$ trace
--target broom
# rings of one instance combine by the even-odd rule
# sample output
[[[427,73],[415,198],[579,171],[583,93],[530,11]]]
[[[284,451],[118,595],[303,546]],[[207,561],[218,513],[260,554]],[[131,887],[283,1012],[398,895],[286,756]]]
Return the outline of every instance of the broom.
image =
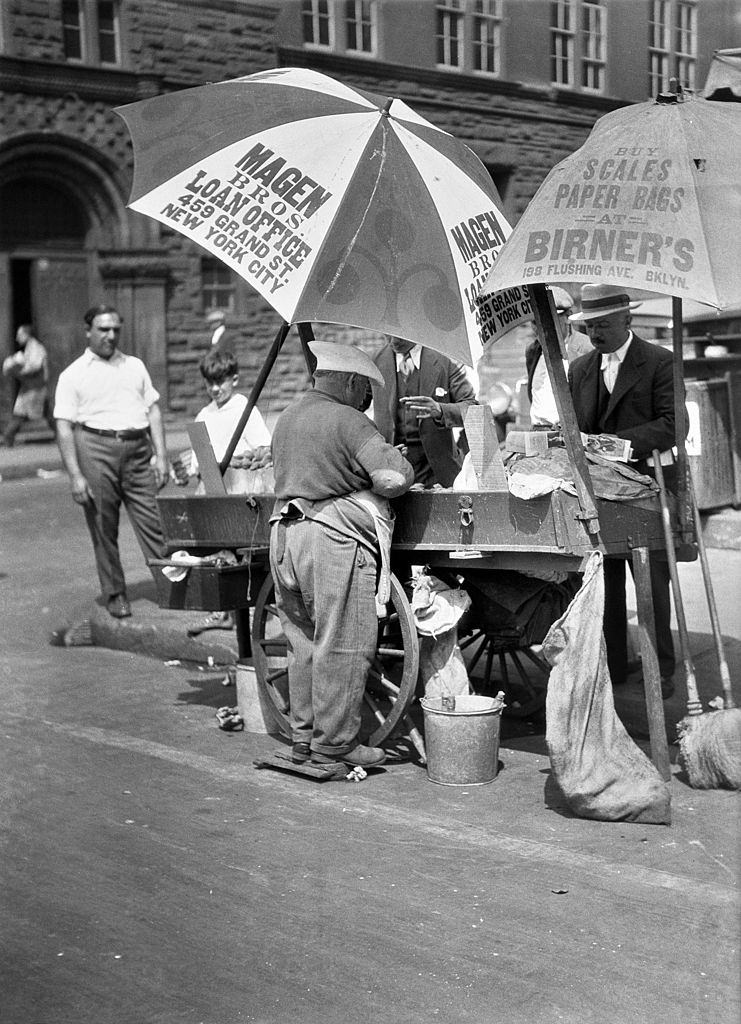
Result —
[[[700,521],[690,475],[687,476],[692,503],[698,548],[720,667],[720,672],[724,695],[724,709],[703,714],[691,654],[677,567],[666,488],[658,450],[653,451],[653,463],[660,496],[663,529],[687,688],[687,715],[676,725],[679,741],[679,760],[693,788],[721,788],[741,789],[741,712],[735,705],[731,691],[730,676],[725,658]]]

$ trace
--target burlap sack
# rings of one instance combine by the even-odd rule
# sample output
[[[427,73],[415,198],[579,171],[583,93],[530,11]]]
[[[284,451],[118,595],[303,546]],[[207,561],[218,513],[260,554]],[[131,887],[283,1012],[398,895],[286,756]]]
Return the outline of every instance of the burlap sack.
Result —
[[[603,558],[601,552],[594,552],[589,559],[581,587],[562,617],[553,624],[544,641],[543,654],[552,666],[546,699],[546,740],[554,778],[572,811],[580,817],[604,820],[670,824],[670,791],[651,762],[630,738],[615,712],[602,631],[604,600]]]

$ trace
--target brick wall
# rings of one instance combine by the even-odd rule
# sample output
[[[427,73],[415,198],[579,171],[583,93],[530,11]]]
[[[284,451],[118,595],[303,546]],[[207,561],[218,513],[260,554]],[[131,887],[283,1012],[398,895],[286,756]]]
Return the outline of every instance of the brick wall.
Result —
[[[511,221],[516,220],[552,165],[578,146],[606,106],[603,100],[566,105],[549,92],[496,84],[484,87],[478,79],[319,54],[298,49],[280,48],[275,24],[282,5],[266,3],[177,3],[164,0],[129,0],[123,3],[122,34],[126,57],[122,70],[81,69],[63,63],[60,3],[43,0],[10,0],[5,11],[6,54],[47,70],[49,83],[0,93],[0,143],[31,133],[92,147],[122,202],[127,200],[134,163],[125,125],[111,109],[148,74],[170,90],[249,74],[274,65],[308,64],[367,90],[400,97],[434,123],[470,144],[490,168],[509,170],[505,209]],[[197,362],[210,343],[201,308],[200,263],[203,251],[177,234],[131,214],[131,248],[153,248],[163,253],[169,268],[166,323],[168,412],[177,417],[191,417],[204,402]],[[254,294],[228,325],[242,369],[242,388],[248,389],[278,328],[278,316],[261,298]],[[279,410],[307,384],[302,356],[294,330],[267,386],[261,404],[266,415]],[[511,385],[524,374],[523,338],[513,331],[488,350],[481,371],[482,380],[500,379]],[[373,353],[380,343],[380,338],[344,327],[317,326],[318,337],[356,343]],[[58,83],[72,75],[70,88]],[[102,249],[110,248],[110,239],[102,239]],[[95,94],[105,86],[105,99]]]

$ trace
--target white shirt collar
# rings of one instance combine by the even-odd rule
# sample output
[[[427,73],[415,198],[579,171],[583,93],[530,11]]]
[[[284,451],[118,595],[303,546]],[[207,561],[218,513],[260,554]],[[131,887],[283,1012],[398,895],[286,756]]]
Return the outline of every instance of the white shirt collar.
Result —
[[[601,358],[601,369],[603,370],[607,368],[611,361],[610,356],[614,357],[621,365],[626,357],[628,349],[633,339],[633,332],[629,331],[628,337],[625,343],[618,349],[611,353],[604,353]]]
[[[419,370],[422,347],[420,344],[415,344],[408,353],[416,369]],[[399,370],[404,359],[404,354],[402,353],[394,352],[395,357],[396,369]]]
[[[85,350],[83,355],[87,358],[87,362],[91,363],[96,361],[108,364],[113,364],[124,358],[123,354],[117,348],[109,359],[105,359],[93,352],[91,348],[87,347]]]

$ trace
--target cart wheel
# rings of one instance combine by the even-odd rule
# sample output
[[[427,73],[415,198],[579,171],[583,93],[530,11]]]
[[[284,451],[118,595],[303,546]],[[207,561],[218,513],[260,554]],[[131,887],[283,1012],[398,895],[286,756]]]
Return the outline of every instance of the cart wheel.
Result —
[[[399,580],[391,575],[391,598],[387,606],[387,614],[379,622],[377,650],[363,700],[375,726],[365,742],[371,745],[378,745],[388,738],[401,723],[400,732],[405,732],[424,761],[424,745],[407,712],[415,694],[419,665],[419,646],[411,608]],[[273,579],[270,573],[264,581],[254,607],[252,633],[253,656],[257,683],[270,711],[283,735],[290,739],[288,678],[286,641],[277,612]]]
[[[494,694],[501,689],[505,692],[505,704],[504,717],[528,718],[544,708],[546,699],[548,677],[550,672],[550,665],[529,647],[517,647],[481,630],[474,630],[473,634],[459,644],[462,651],[472,648],[472,656],[466,658],[469,675],[473,681],[473,670],[485,654],[483,675],[475,687],[476,691]]]

